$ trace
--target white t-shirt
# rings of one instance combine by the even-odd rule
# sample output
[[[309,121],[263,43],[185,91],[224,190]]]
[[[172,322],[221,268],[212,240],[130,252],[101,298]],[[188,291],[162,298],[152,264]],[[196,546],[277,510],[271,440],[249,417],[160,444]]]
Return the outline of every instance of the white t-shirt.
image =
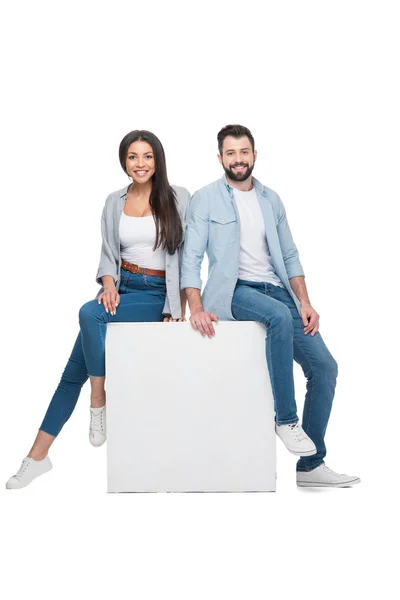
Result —
[[[239,214],[240,220],[240,245],[239,268],[239,278],[250,281],[259,282],[268,282],[279,286],[284,287],[281,281],[275,272],[270,255],[266,235],[264,220],[254,187],[249,191],[242,191],[235,188],[233,191]]]
[[[121,251],[121,258],[142,268],[149,268],[159,270],[165,270],[166,266],[166,251],[158,248],[153,252],[156,234],[156,228],[153,216],[137,217],[129,216],[122,212],[119,227],[119,231]]]

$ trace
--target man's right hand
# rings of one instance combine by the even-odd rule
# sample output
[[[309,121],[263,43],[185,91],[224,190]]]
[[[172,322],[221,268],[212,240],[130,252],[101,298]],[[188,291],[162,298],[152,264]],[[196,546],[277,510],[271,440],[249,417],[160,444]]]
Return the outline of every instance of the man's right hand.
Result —
[[[200,311],[190,315],[190,322],[193,328],[201,333],[203,337],[206,335],[210,338],[215,335],[215,331],[212,322],[218,322],[218,317],[210,312]]]

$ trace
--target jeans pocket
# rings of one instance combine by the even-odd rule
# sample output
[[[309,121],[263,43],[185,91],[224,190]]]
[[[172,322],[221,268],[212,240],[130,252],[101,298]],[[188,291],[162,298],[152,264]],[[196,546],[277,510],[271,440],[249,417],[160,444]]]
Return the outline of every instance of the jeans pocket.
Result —
[[[120,273],[120,281],[119,288],[125,288],[129,279],[130,275],[130,272],[126,270],[121,268]]]
[[[155,289],[165,293],[166,291],[166,285],[165,278],[156,276],[144,275],[144,281],[146,286],[152,289]]]

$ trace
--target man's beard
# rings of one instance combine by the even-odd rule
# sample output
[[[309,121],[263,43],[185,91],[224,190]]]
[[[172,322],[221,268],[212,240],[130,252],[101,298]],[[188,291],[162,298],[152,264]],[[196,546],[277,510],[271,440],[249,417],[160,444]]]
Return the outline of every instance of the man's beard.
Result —
[[[243,181],[250,177],[251,174],[254,168],[254,162],[251,167],[247,165],[247,164],[248,163],[235,163],[228,168],[226,168],[223,164],[223,167],[227,176],[231,179],[237,181]],[[236,173],[233,171],[233,167],[242,166],[247,166],[247,168],[244,172],[240,173]]]

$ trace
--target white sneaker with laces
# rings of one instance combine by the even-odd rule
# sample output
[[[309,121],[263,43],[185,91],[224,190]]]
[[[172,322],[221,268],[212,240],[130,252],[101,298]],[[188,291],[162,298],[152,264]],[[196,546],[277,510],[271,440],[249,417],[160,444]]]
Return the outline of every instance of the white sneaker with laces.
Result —
[[[323,463],[311,471],[305,472],[297,472],[296,474],[297,486],[302,487],[348,487],[361,482],[359,477],[336,473]]]
[[[291,453],[300,456],[309,456],[317,453],[316,447],[314,443],[304,431],[299,422],[291,424],[284,425],[275,424],[275,430],[277,434]]]
[[[49,457],[47,455],[43,460],[37,461],[32,458],[26,457],[23,460],[19,471],[6,482],[6,489],[19,489],[25,487],[34,479],[52,469],[52,464]]]
[[[90,442],[93,446],[98,447],[102,445],[106,440],[106,406],[98,408],[90,408],[90,423],[89,438]]]

